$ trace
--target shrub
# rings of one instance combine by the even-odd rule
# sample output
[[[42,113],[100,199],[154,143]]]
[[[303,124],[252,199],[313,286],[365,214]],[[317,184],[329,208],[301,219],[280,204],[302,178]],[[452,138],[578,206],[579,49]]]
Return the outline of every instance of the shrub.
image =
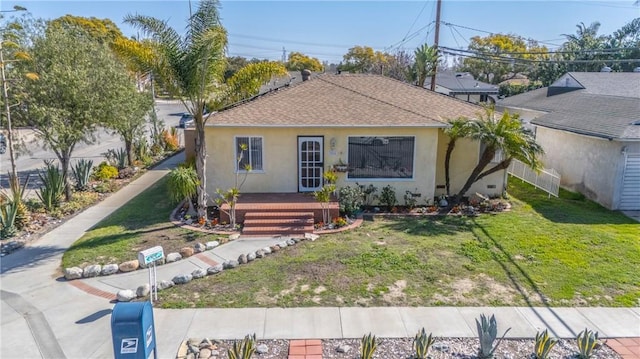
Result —
[[[375,336],[370,333],[362,337],[361,344],[361,359],[372,359],[376,349],[377,349],[377,340]]]
[[[362,193],[363,193],[363,204],[367,206],[371,206],[378,198],[378,196],[376,193],[378,189],[372,183],[367,186],[356,183],[356,185],[360,188]]]
[[[45,166],[44,171],[40,171],[39,176],[43,184],[43,186],[38,190],[37,194],[47,211],[51,211],[59,206],[61,197],[62,197],[64,190],[64,178],[58,166],[54,166],[51,161],[45,161]]]
[[[228,350],[227,354],[230,359],[250,359],[256,350],[256,337],[255,333],[252,335],[246,335],[242,341],[235,341],[232,347]]]
[[[118,168],[116,169],[122,169],[128,166],[128,160],[127,153],[125,149],[120,148],[119,150],[109,149],[104,155],[107,159],[107,163]]]
[[[162,133],[162,136],[165,147],[165,150],[170,151],[176,151],[179,147],[179,142],[178,138],[177,133],[173,127],[170,132],[165,129]]]
[[[547,359],[551,350],[557,343],[557,339],[549,337],[547,329],[542,332],[536,333],[534,351],[535,359]]]
[[[118,185],[114,182],[110,181],[103,181],[94,186],[94,191],[98,193],[109,193],[114,192],[118,189]]]
[[[405,206],[407,206],[410,210],[416,207],[417,203],[417,200],[413,193],[413,192],[407,190],[404,196]]]
[[[423,328],[415,335],[413,343],[413,347],[415,354],[415,359],[427,359],[429,351],[435,340],[432,336],[431,332],[428,336],[426,333],[425,328]]]
[[[99,166],[95,167],[93,171],[93,178],[100,181],[104,181],[118,177],[118,170],[115,166],[110,165],[106,162],[102,162]]]
[[[4,204],[0,207],[0,237],[5,238],[9,238],[15,235],[16,231],[16,228],[14,224],[17,212],[17,202],[12,202]]]
[[[90,178],[91,174],[91,170],[93,166],[93,161],[89,160],[81,159],[72,167],[72,174],[76,182],[76,186],[75,187],[77,191],[85,191],[88,189],[88,185]]]
[[[363,194],[361,188],[358,186],[354,187],[350,186],[340,188],[339,193],[339,201],[340,211],[348,215],[352,215],[361,209],[363,204]]]
[[[579,333],[576,339],[577,346],[579,351],[578,357],[581,359],[588,359],[592,357],[595,348],[598,340],[598,332],[594,332],[585,328],[584,330]]]
[[[380,201],[381,203],[387,206],[387,210],[391,211],[392,207],[394,207],[396,203],[396,194],[395,189],[390,185],[386,185],[388,186],[383,187],[382,192],[381,190]]]

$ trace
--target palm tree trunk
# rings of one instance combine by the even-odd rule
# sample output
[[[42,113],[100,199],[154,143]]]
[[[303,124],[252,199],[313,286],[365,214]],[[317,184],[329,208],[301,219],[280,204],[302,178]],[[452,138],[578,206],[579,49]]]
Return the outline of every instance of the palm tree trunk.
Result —
[[[446,192],[447,196],[450,196],[450,162],[453,150],[454,150],[456,144],[456,140],[455,139],[451,139],[448,144],[445,157],[445,164],[444,162],[445,170],[445,178]]]
[[[206,157],[205,134],[203,121],[195,121],[196,125],[196,137],[195,142],[196,160],[195,162],[197,175],[200,181],[197,190],[197,210],[199,218],[203,217],[207,220],[206,193]]]
[[[483,169],[490,163],[495,154],[495,150],[487,147],[483,153],[478,164],[476,166],[468,178],[465,184],[462,188],[457,195],[457,199],[461,199],[470,188],[472,184],[476,182]]]

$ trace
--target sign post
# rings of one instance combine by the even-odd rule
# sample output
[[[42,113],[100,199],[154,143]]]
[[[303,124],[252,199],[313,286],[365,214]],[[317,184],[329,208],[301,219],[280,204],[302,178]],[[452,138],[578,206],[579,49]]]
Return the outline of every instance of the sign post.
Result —
[[[138,260],[141,266],[147,266],[149,270],[149,283],[151,291],[150,296],[150,301],[152,304],[155,299],[157,302],[157,283],[156,266],[156,262],[163,259],[164,255],[163,248],[160,246],[157,246],[138,252]]]

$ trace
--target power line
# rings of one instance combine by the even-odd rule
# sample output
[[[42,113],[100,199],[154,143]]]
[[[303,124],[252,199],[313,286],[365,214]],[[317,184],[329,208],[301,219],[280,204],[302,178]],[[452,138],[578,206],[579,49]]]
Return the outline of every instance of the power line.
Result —
[[[640,63],[640,59],[601,59],[579,60],[563,60],[549,59],[541,60],[518,58],[507,57],[495,55],[491,55],[484,53],[479,54],[472,51],[441,47],[441,52],[448,54],[461,57],[477,59],[488,61],[511,64],[520,63],[534,64],[539,63],[604,63]]]

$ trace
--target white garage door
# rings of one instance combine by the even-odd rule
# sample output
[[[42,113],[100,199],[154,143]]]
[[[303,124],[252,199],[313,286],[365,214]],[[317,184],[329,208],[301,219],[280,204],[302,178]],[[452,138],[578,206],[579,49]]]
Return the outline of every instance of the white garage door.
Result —
[[[640,154],[626,154],[625,168],[624,169],[620,204],[619,209],[622,210],[640,210]]]

